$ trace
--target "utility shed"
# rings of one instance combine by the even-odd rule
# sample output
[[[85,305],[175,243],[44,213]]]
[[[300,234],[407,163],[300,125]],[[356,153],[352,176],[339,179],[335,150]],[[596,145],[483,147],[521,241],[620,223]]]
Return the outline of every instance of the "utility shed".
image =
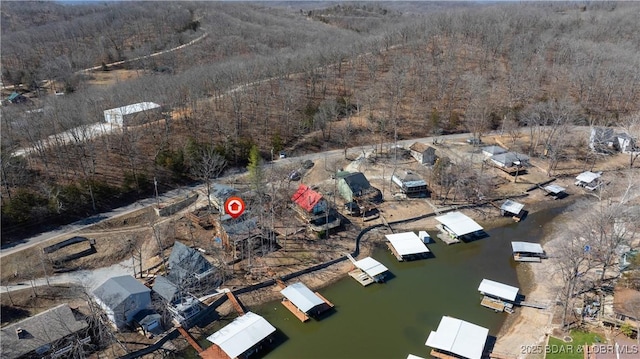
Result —
[[[469,217],[460,212],[451,212],[444,215],[436,217],[435,219],[442,224],[442,229],[443,229],[456,238],[474,233],[483,230],[481,226]]]
[[[488,329],[462,320],[447,316],[443,316],[439,325],[436,331],[431,331],[427,339],[425,345],[441,351],[454,354],[466,359],[481,359],[488,335]]]
[[[319,306],[325,304],[322,298],[321,298],[314,293],[307,287],[301,282],[297,282],[286,287],[285,289],[281,290],[281,294],[283,295],[299,309],[303,312],[306,313]]]
[[[388,271],[388,268],[381,263],[371,257],[367,257],[362,259],[355,262],[354,263],[355,266],[360,269],[377,282],[380,277],[384,276],[384,273]]]
[[[587,171],[580,174],[576,178],[575,185],[583,187],[589,190],[593,190],[597,189],[600,184],[600,179],[602,172],[595,172]]]
[[[262,317],[251,312],[247,313],[237,318],[232,322],[223,328],[206,338],[219,347],[231,358],[236,358],[251,351],[276,330],[271,324]]]
[[[480,284],[478,290],[481,294],[498,298],[514,302],[519,292],[519,288],[511,286],[501,283],[487,279],[483,279]]]
[[[25,357],[45,357],[46,353],[64,350],[71,342],[66,342],[61,340],[68,337],[73,338],[77,341],[76,337],[71,335],[78,333],[80,337],[85,338],[80,333],[89,327],[85,320],[77,320],[74,315],[68,304],[63,304],[40,313],[14,324],[3,327],[0,332],[0,350],[3,358],[11,359]],[[84,343],[85,339],[80,340]]]
[[[541,245],[537,243],[514,241],[511,242],[513,255],[515,261],[528,262],[540,262],[545,255],[545,253]]]
[[[400,261],[407,259],[412,259],[415,257],[423,257],[430,252],[429,250],[422,240],[413,232],[403,232],[405,233],[390,234],[385,236],[389,242],[391,250]]]
[[[158,104],[153,102],[141,102],[139,103],[133,104],[107,110],[104,111],[104,118],[106,123],[123,127],[131,125],[137,125],[151,121],[151,117],[157,117],[162,107]]]

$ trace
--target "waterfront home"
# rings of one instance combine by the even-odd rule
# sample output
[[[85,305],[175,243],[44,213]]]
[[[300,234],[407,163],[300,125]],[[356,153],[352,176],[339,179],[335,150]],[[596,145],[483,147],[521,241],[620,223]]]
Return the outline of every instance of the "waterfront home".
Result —
[[[307,286],[300,282],[298,282],[288,286],[280,291],[284,297],[282,302],[284,306],[291,310],[293,314],[303,321],[307,321],[309,316],[317,316],[333,307],[334,306],[318,293],[312,292]],[[305,315],[301,317],[300,312]]]
[[[435,148],[419,142],[414,142],[409,148],[411,156],[415,158],[418,163],[425,165],[431,166],[436,162]]]
[[[232,322],[218,331],[206,338],[218,347],[230,358],[247,357],[260,349],[262,343],[270,337],[276,330],[269,322],[262,317],[250,312],[238,317]]]
[[[597,172],[585,171],[578,175],[576,178],[575,186],[576,185],[592,191],[598,188],[603,183],[599,180],[603,172]]]
[[[487,279],[483,279],[478,287],[478,291],[484,296],[481,302],[481,305],[499,312],[505,311],[509,313],[513,313],[513,304],[518,296],[519,288],[511,286]]]
[[[361,205],[367,202],[376,203],[382,202],[382,195],[379,189],[373,187],[363,173],[359,172],[349,173],[351,172],[341,172],[336,175],[338,179],[337,186],[339,194],[343,197],[346,202],[350,202],[354,201]]]
[[[90,342],[91,338],[87,335],[88,325],[86,321],[77,319],[68,304],[63,304],[35,315],[13,324],[3,327],[0,332],[0,351],[5,359],[24,358],[56,357],[69,352],[76,346],[81,346]]]
[[[399,261],[423,258],[430,252],[429,250],[422,240],[413,232],[403,232],[405,233],[400,233],[385,235],[386,239],[389,241],[388,246],[389,248]]]
[[[429,194],[429,190],[425,181],[418,175],[410,171],[402,171],[397,174],[392,174],[392,182],[399,187],[400,190],[406,195],[410,197],[421,196],[426,196]]]
[[[217,209],[221,215],[227,214],[225,209],[224,205],[227,199],[233,196],[238,194],[238,190],[229,186],[217,183],[213,183],[210,188],[209,199],[213,207]]]
[[[132,322],[135,315],[139,312],[150,307],[151,303],[150,289],[145,286],[132,276],[127,275],[110,278],[93,291],[93,295],[97,304],[104,310],[112,324],[116,329],[121,329]]]
[[[519,203],[513,200],[507,199],[500,207],[502,217],[503,216],[510,216],[517,222],[519,222],[523,215],[524,204]]]
[[[425,345],[433,348],[431,355],[437,357],[444,357],[441,354],[470,359],[478,359],[482,358],[485,346],[488,336],[488,329],[462,320],[447,316],[443,316],[436,331],[431,331],[426,341]]]
[[[541,245],[537,243],[526,242],[516,241],[511,242],[513,257],[515,261],[524,262],[541,262],[541,259],[546,257],[545,253]]]
[[[489,157],[507,152],[507,150],[499,146],[491,145],[492,146],[487,146],[482,148],[482,152],[484,156]]]
[[[295,204],[293,208],[307,225],[308,228],[316,232],[330,230],[340,226],[341,220],[320,193],[301,183],[297,190],[293,195],[291,199]]]
[[[478,224],[474,220],[460,212],[451,212],[435,218],[440,224],[437,228],[446,233],[453,240],[446,243],[448,244],[457,242],[463,237],[478,235],[483,231],[483,227]]]

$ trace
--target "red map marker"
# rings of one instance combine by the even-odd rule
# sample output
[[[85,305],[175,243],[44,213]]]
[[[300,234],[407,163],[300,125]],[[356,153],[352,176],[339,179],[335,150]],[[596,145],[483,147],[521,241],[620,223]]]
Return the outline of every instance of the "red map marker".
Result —
[[[230,215],[234,219],[240,216],[245,210],[245,204],[243,200],[239,197],[234,196],[227,199],[224,206],[226,213]]]

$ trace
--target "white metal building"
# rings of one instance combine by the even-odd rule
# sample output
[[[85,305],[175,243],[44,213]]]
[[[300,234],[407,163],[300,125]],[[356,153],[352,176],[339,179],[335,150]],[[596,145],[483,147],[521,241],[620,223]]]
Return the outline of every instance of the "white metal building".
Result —
[[[389,270],[388,268],[381,263],[371,257],[367,257],[362,259],[355,262],[354,263],[355,266],[360,269],[364,272],[369,276],[375,280]]]
[[[281,290],[281,294],[283,295],[300,310],[305,313],[307,313],[314,308],[325,303],[325,302],[301,282],[297,282],[286,287],[285,289]]]
[[[105,122],[122,127],[128,125],[128,118],[137,114],[144,113],[153,110],[158,109],[161,107],[159,104],[152,102],[142,102],[138,103],[107,110],[104,111],[104,116]]]
[[[503,299],[510,301],[515,301],[519,292],[519,288],[508,285],[498,282],[487,279],[483,279],[479,285],[478,290],[481,294]]]
[[[462,320],[447,316],[443,316],[439,325],[436,331],[431,331],[426,341],[425,345],[435,349],[440,350],[454,354],[464,358],[473,359],[481,359],[488,335],[488,329]]]
[[[442,224],[442,228],[454,236],[459,237],[477,232],[483,230],[481,226],[469,217],[460,212],[451,212],[444,215],[436,217],[435,219]]]
[[[430,252],[426,245],[423,242],[414,232],[403,232],[405,233],[400,233],[385,235],[385,236],[390,243],[398,254],[403,257],[408,256],[421,254]]]
[[[231,358],[235,358],[250,350],[261,342],[277,330],[271,324],[262,317],[251,312],[247,313],[237,318],[232,322],[223,328],[208,337],[208,340],[218,346]]]

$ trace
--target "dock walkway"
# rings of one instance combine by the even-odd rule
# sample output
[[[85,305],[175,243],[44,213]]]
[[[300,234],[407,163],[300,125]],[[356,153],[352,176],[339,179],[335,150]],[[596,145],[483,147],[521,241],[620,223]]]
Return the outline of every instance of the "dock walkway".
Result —
[[[370,284],[374,283],[374,282],[373,278],[372,278],[360,269],[356,268],[348,273],[348,274],[362,285],[366,287]]]
[[[308,321],[310,318],[307,314],[303,312],[287,299],[283,297],[282,303],[290,312],[300,320],[304,322]]]
[[[488,297],[489,296],[484,296],[481,302],[481,305],[488,308],[492,309],[498,312],[502,312],[504,311],[508,313],[513,313],[513,304],[502,301]]]
[[[461,243],[459,239],[451,236],[450,233],[445,230],[441,224],[436,225],[436,227],[441,232],[436,236],[446,244],[449,245],[457,243]]]
[[[536,302],[532,302],[523,301],[515,303],[517,304],[517,305],[525,307],[529,307],[539,309],[545,309],[549,306],[547,304]]]
[[[324,297],[318,292],[315,292],[315,294],[325,302],[329,307],[333,308],[334,306],[334,304],[332,303]]]
[[[227,294],[227,296],[238,313],[241,316],[245,314],[245,312],[243,308],[235,296],[230,290],[229,292],[225,293]]]
[[[441,352],[437,350],[433,349],[432,349],[430,353],[431,356],[436,358],[445,359],[458,359],[458,358]]]
[[[389,243],[386,243],[388,248],[389,248],[392,253],[397,259],[399,261],[404,261],[404,259],[395,249],[391,243],[387,242]]]

